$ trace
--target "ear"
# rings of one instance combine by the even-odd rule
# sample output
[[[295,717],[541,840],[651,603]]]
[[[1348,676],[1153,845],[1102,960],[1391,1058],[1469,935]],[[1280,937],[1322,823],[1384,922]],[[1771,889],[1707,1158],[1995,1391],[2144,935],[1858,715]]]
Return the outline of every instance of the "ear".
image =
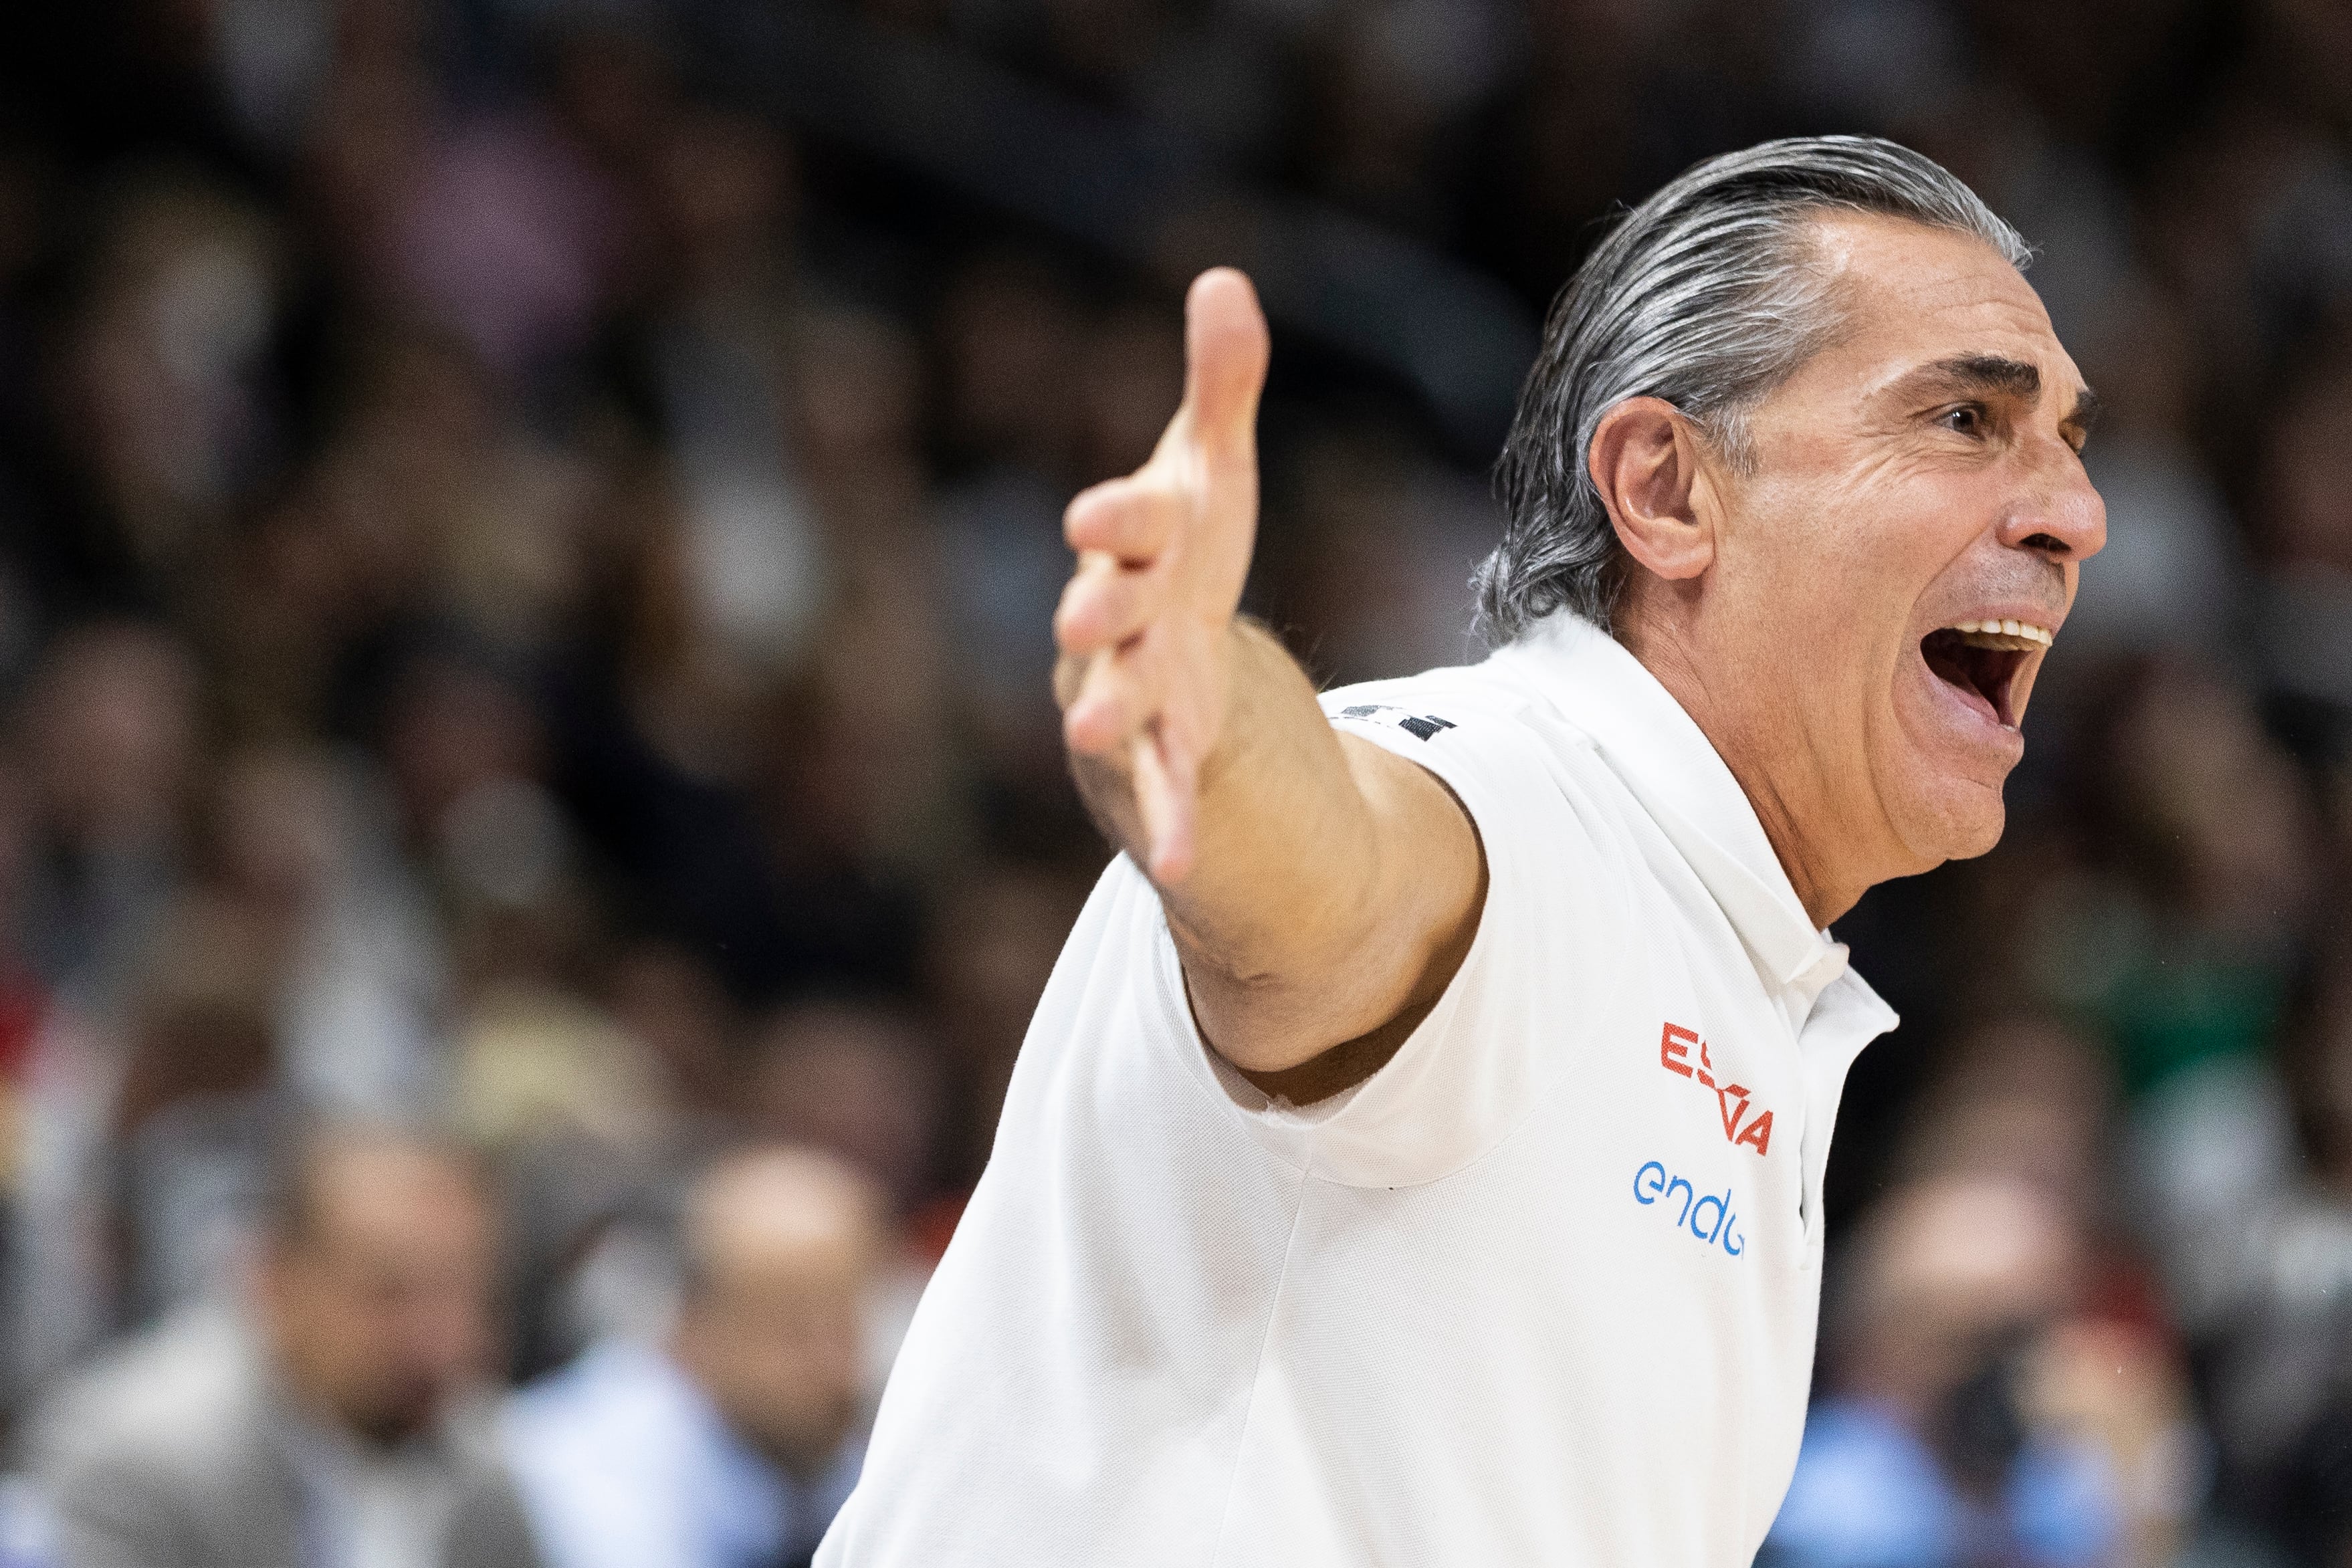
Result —
[[[1712,563],[1715,545],[1711,491],[1701,463],[1702,448],[1697,432],[1685,414],[1664,400],[1644,395],[1613,404],[1601,417],[1588,452],[1590,473],[1622,546],[1639,564],[1659,578],[1672,580],[1696,578]]]

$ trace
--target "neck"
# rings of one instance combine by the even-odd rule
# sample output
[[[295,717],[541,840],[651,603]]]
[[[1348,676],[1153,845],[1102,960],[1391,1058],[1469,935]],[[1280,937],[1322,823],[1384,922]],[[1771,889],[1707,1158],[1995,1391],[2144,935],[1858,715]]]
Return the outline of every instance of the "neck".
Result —
[[[753,1412],[727,1396],[727,1381],[713,1375],[693,1333],[674,1329],[668,1344],[672,1361],[708,1402],[734,1437],[796,1486],[806,1487],[820,1481],[830,1469],[850,1427],[845,1412],[837,1423],[818,1416],[803,1420],[797,1431],[785,1431],[773,1423],[758,1419]]]
[[[1825,927],[1849,911],[1873,883],[1841,849],[1851,843],[1846,835],[1808,832],[1806,823],[1826,820],[1828,813],[1813,807],[1828,796],[1800,754],[1790,753],[1784,730],[1738,702],[1734,695],[1748,680],[1709,683],[1706,662],[1696,656],[1689,641],[1672,622],[1662,625],[1637,613],[1630,602],[1619,619],[1617,638],[1668,691],[1702,731],[1738,781],[1809,919],[1816,928]]]

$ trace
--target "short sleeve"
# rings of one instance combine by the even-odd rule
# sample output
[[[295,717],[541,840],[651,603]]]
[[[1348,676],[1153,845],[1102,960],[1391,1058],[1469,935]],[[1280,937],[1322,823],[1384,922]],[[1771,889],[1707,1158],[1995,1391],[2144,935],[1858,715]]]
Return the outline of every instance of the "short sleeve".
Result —
[[[1305,1163],[1312,1175],[1348,1185],[1392,1186],[1436,1180],[1473,1163],[1521,1122],[1563,1069],[1558,998],[1584,988],[1580,969],[1608,948],[1604,919],[1625,874],[1609,846],[1612,807],[1589,772],[1600,767],[1589,746],[1499,693],[1428,677],[1338,691],[1323,700],[1331,723],[1428,769],[1449,788],[1473,820],[1487,865],[1487,888],[1474,944],[1437,1004],[1389,1061],[1357,1088],[1305,1108],[1264,1100],[1227,1069],[1218,1074],[1227,1092],[1286,1158]]]

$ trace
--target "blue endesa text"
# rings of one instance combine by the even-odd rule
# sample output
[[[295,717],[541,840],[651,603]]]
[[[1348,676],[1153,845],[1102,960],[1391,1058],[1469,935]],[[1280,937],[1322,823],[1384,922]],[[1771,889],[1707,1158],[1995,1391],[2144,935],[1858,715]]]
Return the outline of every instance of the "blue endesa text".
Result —
[[[1649,1161],[1635,1172],[1633,1189],[1635,1200],[1645,1207],[1657,1204],[1662,1198],[1671,1202],[1678,1192],[1681,1196],[1681,1207],[1675,1224],[1706,1244],[1719,1244],[1727,1254],[1737,1258],[1745,1252],[1745,1236],[1735,1232],[1730,1190],[1721,1195],[1697,1195],[1688,1179],[1671,1176],[1658,1161]]]

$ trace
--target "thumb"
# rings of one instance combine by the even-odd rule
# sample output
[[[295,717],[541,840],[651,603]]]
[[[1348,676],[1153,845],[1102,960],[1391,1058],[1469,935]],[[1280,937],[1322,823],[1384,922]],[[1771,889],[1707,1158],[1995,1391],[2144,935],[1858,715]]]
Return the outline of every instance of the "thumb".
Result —
[[[1195,435],[1213,449],[1246,450],[1254,436],[1258,401],[1265,382],[1270,349],[1267,327],[1254,287],[1245,275],[1232,267],[1219,267],[1202,273],[1190,287],[1186,305],[1187,379],[1184,400]]]

